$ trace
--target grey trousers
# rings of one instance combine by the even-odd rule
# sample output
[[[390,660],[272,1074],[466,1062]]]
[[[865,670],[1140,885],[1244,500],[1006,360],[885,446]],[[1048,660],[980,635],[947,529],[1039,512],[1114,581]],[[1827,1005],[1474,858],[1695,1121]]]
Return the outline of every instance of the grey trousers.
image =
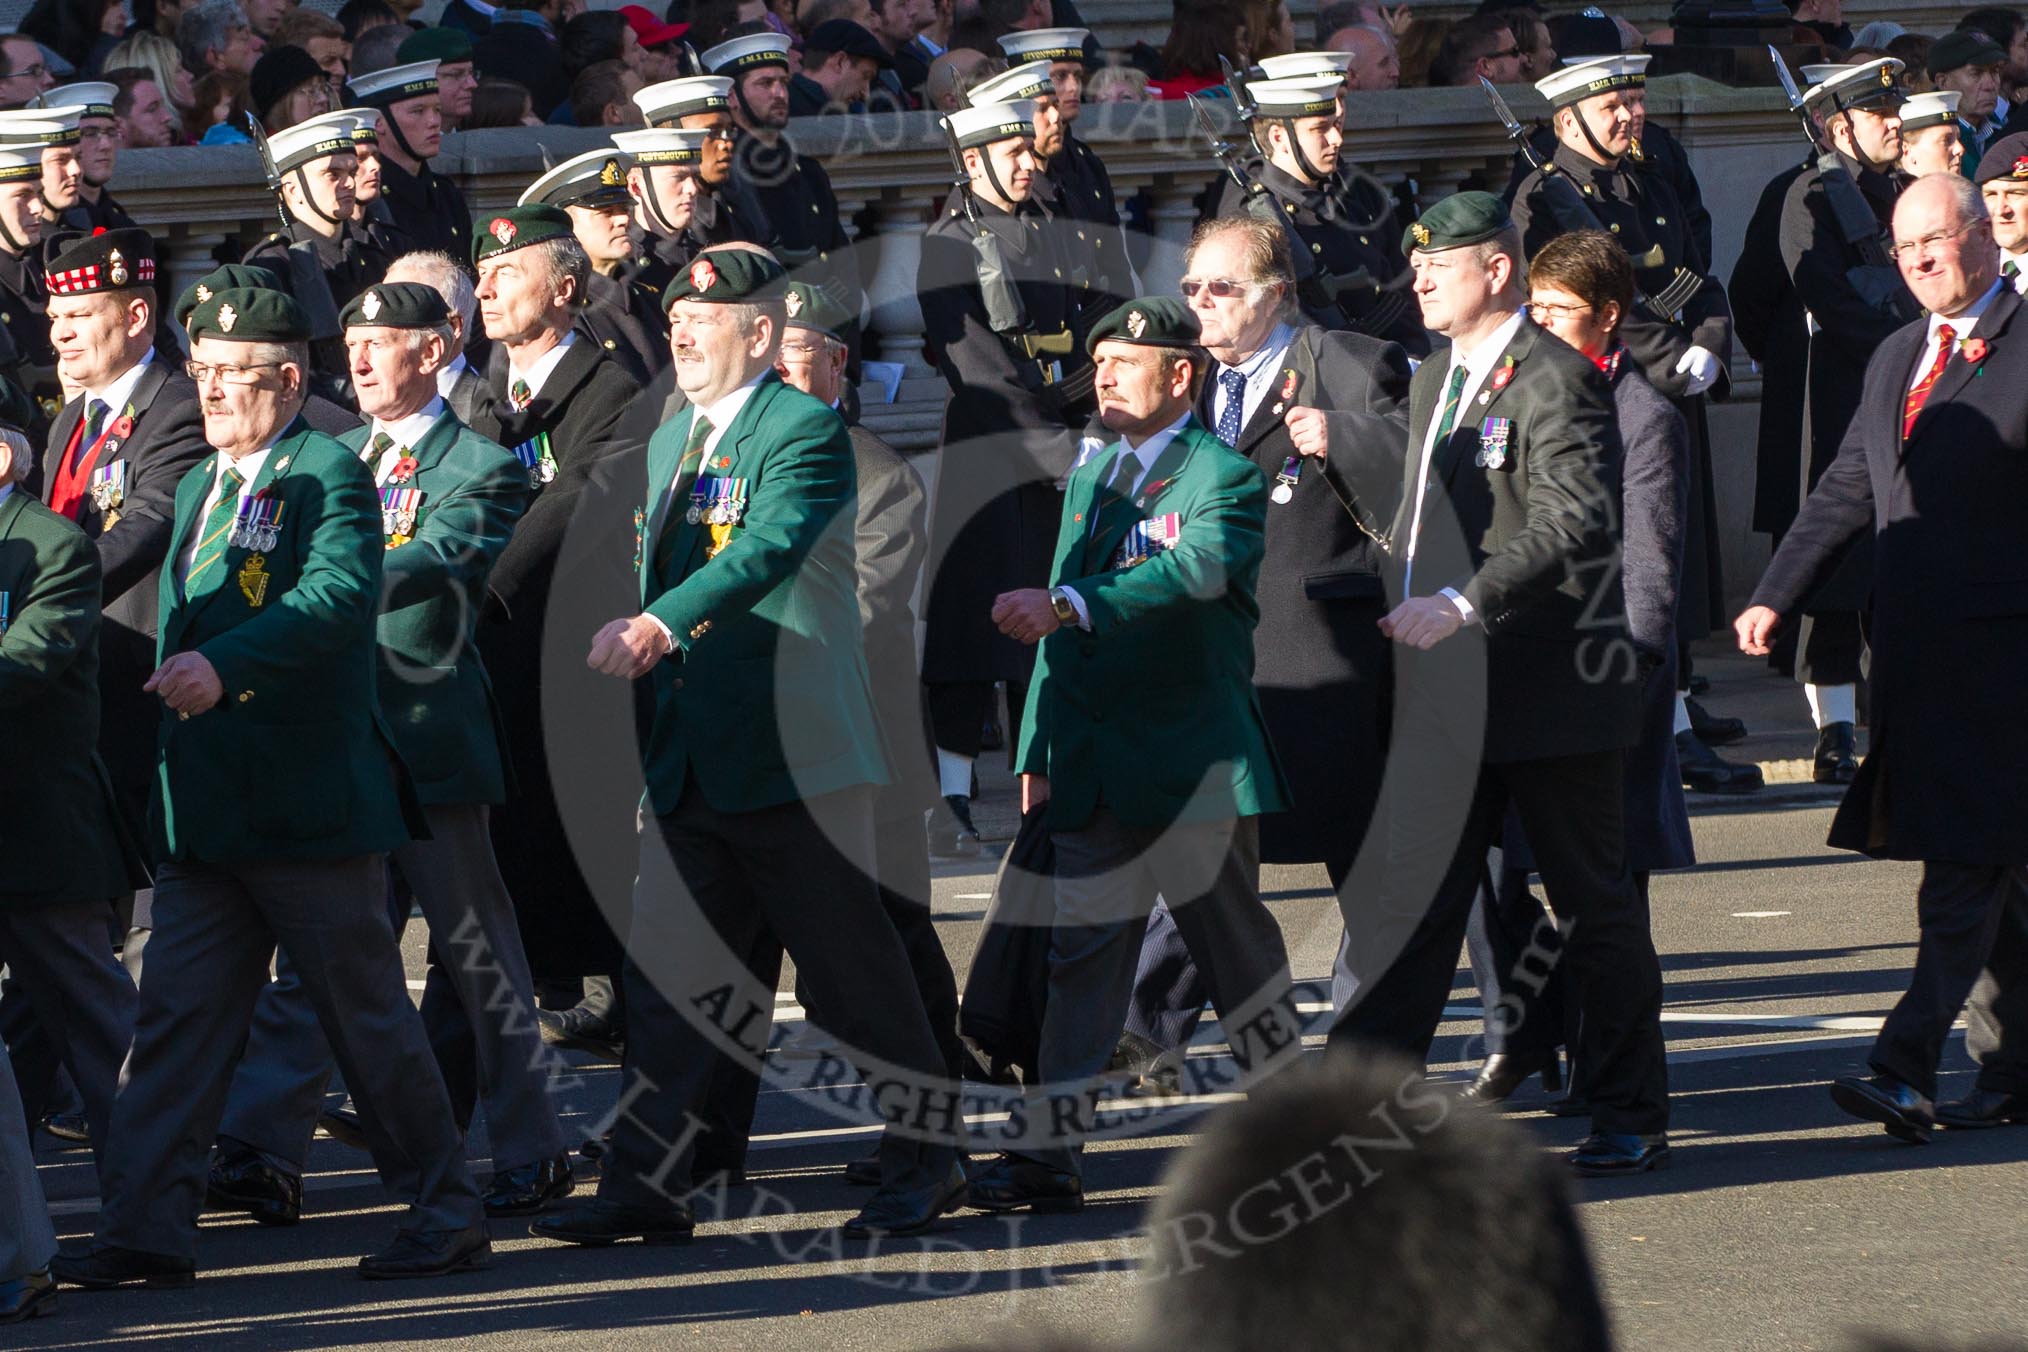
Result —
[[[242,862],[228,866],[169,861],[158,870],[154,902],[155,927],[142,984],[134,1045],[114,1109],[101,1182],[100,1241],[156,1254],[193,1260],[210,1150],[223,1110],[230,1074],[278,942],[293,964],[357,1101],[383,1183],[411,1208],[402,1228],[421,1230],[463,1229],[482,1222],[482,1207],[434,1058],[407,988],[385,908],[384,855],[372,854],[335,859]]]
[[[550,1053],[545,1053],[533,1015],[532,984],[510,897],[494,861],[485,807],[476,805],[430,805],[424,809],[432,839],[410,843],[392,852],[391,860],[424,912],[439,960],[429,966],[422,1009],[424,1025],[447,1084],[469,1084],[475,1058],[496,1171],[556,1157],[564,1151],[562,1133],[548,1093]],[[260,994],[244,1055],[233,1079],[219,1133],[262,1153],[274,1165],[301,1175],[333,1066],[330,1049],[296,967],[290,962]],[[462,1130],[470,1100],[452,1092],[453,1109]]]
[[[1158,895],[1169,899],[1172,920],[1207,984],[1229,1037],[1238,1039],[1246,1011],[1285,1006],[1292,984],[1281,930],[1259,897],[1258,831],[1256,818],[1173,825],[1162,830],[1126,826],[1102,805],[1085,827],[1052,833],[1056,859],[1048,996],[1037,1061],[1043,1083],[1065,1093],[1104,1070],[1127,1017],[1143,935]],[[1046,1145],[1023,1145],[1018,1153],[1063,1171],[1077,1172],[1083,1139],[1076,1133]],[[1044,1107],[1040,1121],[1055,1121]]]
[[[56,1251],[56,1241],[36,1167],[10,1061],[4,1049],[0,1047],[0,1283],[44,1269]]]
[[[0,909],[0,959],[15,977],[34,1017],[29,1030],[47,1051],[49,1060],[28,1078],[29,1101],[15,1111],[27,1114],[31,1131],[46,1110],[44,1099],[53,1083],[53,1062],[68,1069],[83,1101],[94,1146],[102,1158],[120,1070],[132,1038],[137,1000],[134,984],[114,954],[111,937],[112,909],[108,902],[94,901]],[[19,1085],[8,1097],[18,1097]]]

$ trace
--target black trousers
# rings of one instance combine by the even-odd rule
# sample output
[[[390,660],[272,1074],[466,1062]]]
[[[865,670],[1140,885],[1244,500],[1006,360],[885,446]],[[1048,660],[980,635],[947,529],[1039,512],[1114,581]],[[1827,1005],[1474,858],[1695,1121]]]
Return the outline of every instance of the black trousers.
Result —
[[[1917,895],[1919,934],[1916,960],[1908,988],[1888,1016],[1868,1059],[1872,1067],[1934,1097],[1941,1050],[1959,1011],[1972,999],[1968,1048],[1981,1065],[1980,1086],[2008,1092],[2028,1092],[2028,869],[1927,861]]]
[[[1565,925],[1564,957],[1580,1003],[1581,1031],[1577,1054],[1586,1072],[1595,1129],[1611,1132],[1656,1133],[1667,1126],[1667,1075],[1660,1021],[1662,987],[1659,963],[1624,851],[1622,753],[1611,751],[1482,766],[1460,825],[1412,811],[1394,813],[1389,823],[1389,869],[1455,834],[1455,847],[1429,902],[1394,955],[1369,947],[1367,958],[1349,960],[1358,971],[1357,1000],[1340,1010],[1329,1039],[1332,1049],[1346,1052],[1365,1042],[1425,1060],[1450,993],[1467,922],[1480,891],[1488,851],[1497,841],[1508,804],[1516,809],[1535,854],[1548,899]],[[1351,932],[1379,934],[1411,917],[1413,899],[1384,892],[1381,897],[1352,899]],[[1523,1022],[1552,1017],[1523,999],[1515,1015]]]
[[[999,694],[994,682],[942,682],[925,684],[925,700],[935,748],[975,758],[980,754],[983,729]],[[1019,743],[1020,727],[1026,703],[1027,683],[1010,681],[1005,684],[1008,715],[1006,742],[1010,758]]]
[[[871,790],[857,788],[748,812],[720,812],[706,803],[692,778],[676,808],[645,826],[624,972],[629,1022],[621,1101],[599,1195],[638,1205],[666,1206],[689,1191],[704,1114],[728,1054],[702,1028],[709,1021],[747,1047],[763,1046],[772,1020],[773,987],[752,982],[748,961],[769,934],[793,957],[844,1057],[882,1063],[918,1087],[946,1078],[901,940],[884,912],[871,873]],[[922,1187],[943,1181],[956,1158],[957,1102],[953,1085],[942,1115],[905,1114],[920,1130],[885,1132],[880,1150],[884,1187]]]

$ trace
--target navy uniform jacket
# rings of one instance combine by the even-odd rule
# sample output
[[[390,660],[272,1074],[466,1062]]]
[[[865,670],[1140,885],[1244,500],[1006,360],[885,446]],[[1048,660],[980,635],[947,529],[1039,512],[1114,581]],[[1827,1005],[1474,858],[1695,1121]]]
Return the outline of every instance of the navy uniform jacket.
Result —
[[[382,177],[381,193],[394,219],[400,222],[414,249],[441,251],[460,261],[471,258],[472,214],[457,183],[423,163],[418,174],[412,175],[384,154],[379,158]]]
[[[822,286],[856,319],[860,311],[863,283],[831,181],[819,160],[797,153],[786,135],[771,145],[742,130],[735,145],[732,181],[737,190],[735,200],[747,204],[760,218],[761,239],[789,269]]]

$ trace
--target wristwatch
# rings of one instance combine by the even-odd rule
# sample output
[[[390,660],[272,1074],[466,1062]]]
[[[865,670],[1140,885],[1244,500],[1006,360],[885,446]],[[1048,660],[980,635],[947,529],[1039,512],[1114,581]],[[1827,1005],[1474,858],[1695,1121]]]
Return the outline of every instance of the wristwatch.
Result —
[[[1050,601],[1055,614],[1060,623],[1074,626],[1078,620],[1077,612],[1067,592],[1061,586],[1049,590]]]

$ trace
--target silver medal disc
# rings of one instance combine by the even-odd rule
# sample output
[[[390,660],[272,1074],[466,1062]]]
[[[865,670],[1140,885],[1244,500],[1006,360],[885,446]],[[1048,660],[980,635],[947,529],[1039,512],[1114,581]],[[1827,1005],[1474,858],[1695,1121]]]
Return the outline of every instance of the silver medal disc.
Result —
[[[1286,504],[1293,500],[1293,489],[1291,485],[1285,482],[1278,482],[1271,491],[1271,500],[1277,504]]]

